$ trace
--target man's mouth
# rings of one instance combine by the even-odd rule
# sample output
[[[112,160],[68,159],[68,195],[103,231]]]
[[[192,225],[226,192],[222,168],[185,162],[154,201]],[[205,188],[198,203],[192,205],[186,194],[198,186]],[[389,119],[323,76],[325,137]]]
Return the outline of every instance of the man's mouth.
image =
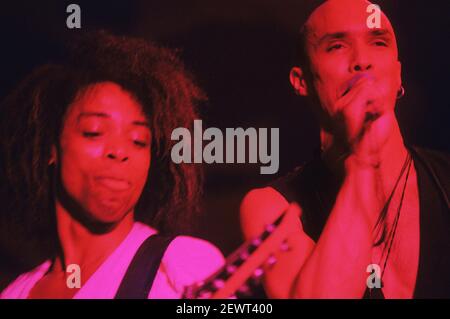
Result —
[[[100,176],[101,177],[96,177],[95,179],[98,183],[107,188],[114,191],[123,191],[129,189],[131,186],[130,182],[124,179],[114,177]]]

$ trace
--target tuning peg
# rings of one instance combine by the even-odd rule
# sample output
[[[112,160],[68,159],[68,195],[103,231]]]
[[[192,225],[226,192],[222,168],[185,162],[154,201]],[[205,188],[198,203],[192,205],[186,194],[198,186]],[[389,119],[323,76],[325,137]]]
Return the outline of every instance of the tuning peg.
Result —
[[[280,250],[284,252],[286,252],[290,250],[290,247],[288,243],[286,242],[288,241],[284,241],[280,246]]]
[[[240,294],[238,295],[249,296],[251,294],[251,290],[249,286],[246,284],[245,284],[239,288],[237,292]]]
[[[251,243],[253,246],[258,247],[261,243],[261,241],[262,243],[261,238],[257,237],[253,239]]]
[[[224,281],[220,279],[217,279],[213,281],[213,284],[214,288],[219,289],[223,288],[223,287],[225,283]]]
[[[264,270],[261,268],[256,268],[254,272],[252,278],[257,280],[261,278],[264,274]]]
[[[269,224],[265,227],[265,231],[270,232],[268,233],[272,233],[275,229],[277,227],[273,224]]]
[[[267,259],[266,263],[268,267],[270,267],[274,265],[275,263],[276,265],[277,260],[275,256],[273,255],[272,255]]]
[[[243,250],[240,254],[240,256],[239,254],[240,259],[245,261],[249,256],[249,254],[247,250]]]
[[[237,267],[235,265],[231,264],[229,265],[227,265],[226,270],[228,274],[232,274],[236,271]]]
[[[264,270],[261,268],[257,268],[253,273],[248,284],[252,286],[255,285],[259,285],[261,281],[262,277],[264,274]]]
[[[208,291],[203,291],[198,295],[198,299],[208,299],[212,297],[212,292]]]

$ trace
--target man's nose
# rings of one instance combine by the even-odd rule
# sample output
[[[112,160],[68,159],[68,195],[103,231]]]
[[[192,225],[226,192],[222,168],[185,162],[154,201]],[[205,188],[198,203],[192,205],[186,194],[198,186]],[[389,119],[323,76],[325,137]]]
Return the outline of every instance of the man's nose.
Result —
[[[360,46],[356,46],[353,48],[352,59],[350,65],[350,70],[349,70],[351,73],[356,72],[364,72],[369,70],[373,67],[370,56],[369,52],[365,49]]]

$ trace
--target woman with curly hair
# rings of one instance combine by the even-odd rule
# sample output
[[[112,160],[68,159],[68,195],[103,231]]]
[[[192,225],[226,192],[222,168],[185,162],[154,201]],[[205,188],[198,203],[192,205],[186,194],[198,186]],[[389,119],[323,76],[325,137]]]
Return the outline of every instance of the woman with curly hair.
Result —
[[[186,286],[202,280],[222,265],[223,257],[217,248],[205,241],[181,234],[188,234],[199,210],[198,202],[202,176],[197,165],[173,163],[170,156],[172,131],[178,127],[192,128],[197,106],[204,96],[175,54],[168,50],[142,40],[115,36],[102,31],[83,37],[71,46],[69,57],[64,63],[44,65],[33,71],[2,103],[0,133],[5,180],[4,197],[8,199],[2,210],[1,239],[8,255],[17,259],[17,264],[28,265],[33,259],[34,268],[21,274],[0,294],[4,298],[181,298]]]

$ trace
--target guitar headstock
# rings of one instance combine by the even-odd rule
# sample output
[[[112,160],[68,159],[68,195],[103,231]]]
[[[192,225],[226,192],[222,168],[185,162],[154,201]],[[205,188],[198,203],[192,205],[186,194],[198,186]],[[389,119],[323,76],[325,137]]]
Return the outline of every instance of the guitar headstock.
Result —
[[[289,247],[286,241],[289,236],[293,233],[299,231],[299,209],[292,209],[290,205],[273,223],[267,225],[262,233],[252,239],[247,241],[243,244],[226,259],[225,265],[212,275],[203,281],[195,284],[186,288],[184,295],[185,298],[207,298],[222,299],[231,297],[237,292],[245,293],[248,288],[245,284],[249,279],[258,280],[264,275],[264,266],[273,266],[276,262],[275,253],[279,251],[288,251]]]

